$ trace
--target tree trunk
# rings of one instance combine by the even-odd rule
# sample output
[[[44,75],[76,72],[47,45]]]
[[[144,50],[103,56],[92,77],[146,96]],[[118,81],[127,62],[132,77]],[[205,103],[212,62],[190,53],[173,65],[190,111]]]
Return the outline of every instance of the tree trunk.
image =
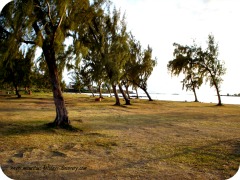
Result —
[[[197,98],[196,90],[194,86],[193,85],[193,89],[192,89],[194,93],[195,101],[193,102],[199,102]]]
[[[223,105],[221,101],[221,98],[219,89],[215,81],[214,84],[214,85],[216,89],[218,98],[218,102],[217,106],[222,106]]]
[[[145,88],[141,88],[146,94],[149,100],[149,101],[153,101],[150,96],[146,89]]]
[[[91,92],[93,97],[95,97],[91,84],[90,86],[89,84],[88,88]]]
[[[98,85],[99,93],[99,97],[102,98],[103,98],[102,93],[101,84]]]
[[[221,98],[219,89],[218,85],[215,80],[215,78],[212,74],[210,70],[209,72],[210,73],[213,83],[213,84],[217,92],[218,99],[218,103],[217,106],[222,106]]]
[[[116,101],[115,105],[121,106],[119,105],[121,105],[119,97],[116,89],[116,85],[112,84],[113,91]]]
[[[121,92],[125,101],[126,105],[131,105],[130,101],[127,96],[123,90],[121,85],[119,84],[118,84],[120,92]]]
[[[48,66],[50,78],[51,79],[53,96],[56,109],[56,117],[53,123],[55,126],[59,126],[63,127],[70,124],[70,122],[68,118],[68,113],[66,108],[64,99],[62,93],[60,85],[59,77],[57,68],[55,56],[55,52],[53,46],[49,45],[46,45],[46,42],[45,42],[42,49]]]
[[[136,87],[135,92],[136,90],[136,98],[139,99],[138,91]]]
[[[128,99],[132,99],[131,98],[129,94],[129,92],[128,88],[129,90],[129,85],[125,85],[126,93],[128,97]]]
[[[17,85],[13,86],[15,87],[15,92],[17,96],[17,98],[21,98],[21,96],[19,92],[18,87]]]
[[[195,100],[194,102],[199,102],[197,98],[196,90],[195,85],[195,83],[193,81],[192,76],[190,77],[191,79],[190,78],[191,82],[192,90],[194,94]]]

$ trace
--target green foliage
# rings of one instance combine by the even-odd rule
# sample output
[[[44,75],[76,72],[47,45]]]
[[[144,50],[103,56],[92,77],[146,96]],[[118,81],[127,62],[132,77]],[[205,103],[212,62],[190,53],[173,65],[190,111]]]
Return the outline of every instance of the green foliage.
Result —
[[[199,53],[201,56],[199,63],[200,65],[200,73],[204,76],[206,77],[206,82],[210,82],[210,87],[215,86],[219,88],[220,88],[220,84],[221,84],[223,80],[222,77],[226,72],[226,68],[224,66],[224,61],[219,60],[218,57],[218,44],[215,43],[215,40],[213,35],[209,35],[208,37],[208,41],[207,42],[208,46],[206,50],[202,52],[200,51]]]
[[[80,37],[80,33],[84,33],[87,26],[92,17],[92,15],[96,9],[100,9],[104,1],[95,1],[91,3],[87,0],[47,1],[46,0],[40,1],[37,0],[27,1],[18,0],[10,3],[3,9],[0,19],[1,31],[1,36],[8,36],[8,41],[4,42],[4,47],[8,47],[1,54],[2,60],[9,59],[9,56],[13,55],[18,48],[23,44],[33,44],[38,46],[41,48],[53,45],[53,49],[59,70],[62,71],[65,65],[75,60],[79,62],[79,58],[81,54],[86,54],[86,48],[80,40],[76,37]],[[65,40],[70,37],[73,39],[73,43],[66,47]],[[48,54],[44,53],[44,57]]]
[[[48,1],[31,0],[29,1],[19,0],[10,3],[4,10],[0,18],[0,22],[1,38],[9,39],[1,43],[1,60],[10,62],[12,57],[14,57],[17,49],[24,46],[27,52],[31,47],[38,47],[42,50],[42,54],[37,61],[32,69],[32,77],[34,86],[39,87],[44,86],[49,87],[48,79],[50,79],[53,89],[59,89],[62,78],[62,73],[65,67],[69,70],[73,68],[76,72],[73,78],[79,87],[83,85],[89,86],[93,82],[97,83],[100,87],[103,82],[115,86],[121,83],[135,86],[137,85],[142,88],[147,89],[147,81],[156,63],[152,58],[152,50],[149,46],[146,50],[135,51],[136,55],[136,60],[132,59],[133,54],[130,41],[130,35],[127,31],[127,26],[125,20],[125,15],[122,15],[120,11],[111,7],[111,3],[106,0],[96,0],[92,1],[86,0],[72,0],[60,1],[52,0]],[[128,72],[128,68],[132,71],[137,70],[133,76],[135,80],[128,81],[133,73]],[[80,67],[81,60],[83,70],[73,67]],[[126,66],[134,64],[132,68]],[[129,63],[129,61],[135,61],[135,63]],[[91,78],[85,78],[86,74]],[[58,96],[59,92],[54,95]]]
[[[158,64],[156,59],[152,59],[152,49],[149,45],[146,49],[142,49],[140,42],[136,41],[132,35],[131,34],[129,41],[129,47],[130,51],[129,62],[126,64],[125,69],[126,76],[127,78],[132,84],[137,86],[144,90],[147,90],[147,81],[150,76],[152,72],[154,67]]]
[[[169,71],[174,75],[178,76],[182,72],[185,76],[182,82],[184,87],[188,90],[189,89],[193,90],[195,94],[195,88],[199,88],[202,83],[204,77],[206,82],[210,82],[210,87],[215,87],[218,96],[219,102],[218,104],[221,105],[220,90],[220,86],[223,80],[222,77],[226,72],[226,68],[224,66],[224,62],[218,59],[218,44],[215,43],[214,35],[209,35],[207,43],[208,47],[204,51],[201,47],[197,47],[195,43],[191,46],[184,46],[174,43],[175,48],[174,55],[175,59],[170,61],[167,66]]]
[[[73,87],[75,91],[81,92],[81,90],[84,86],[83,78],[85,78],[81,75],[81,71],[79,66],[75,67],[73,71],[68,74],[71,74],[71,78],[70,78],[72,82],[71,81],[72,87]]]
[[[19,87],[25,87],[23,88],[29,87],[33,84],[31,80],[32,76],[32,71],[33,61],[35,50],[34,48],[31,48],[25,53],[19,49],[16,49],[14,54],[11,57],[10,54],[6,60],[0,61],[0,81],[2,84],[6,84],[14,87],[16,92],[16,95],[20,96],[18,91]]]
[[[196,98],[196,93],[195,89],[200,87],[201,86],[203,81],[202,77],[199,73],[199,66],[198,62],[199,58],[197,53],[199,49],[195,43],[193,45],[189,46],[185,46],[175,43],[174,42],[174,47],[175,47],[173,55],[174,55],[174,59],[168,62],[167,68],[171,73],[173,75],[178,76],[182,73],[184,74],[185,78],[181,81],[183,85],[183,89],[186,88],[186,90],[190,90],[194,92]],[[196,100],[194,101],[197,101],[197,97]]]

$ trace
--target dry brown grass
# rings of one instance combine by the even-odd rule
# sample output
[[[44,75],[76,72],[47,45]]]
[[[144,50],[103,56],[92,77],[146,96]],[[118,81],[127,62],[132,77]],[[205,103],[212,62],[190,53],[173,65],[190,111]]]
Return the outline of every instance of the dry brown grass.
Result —
[[[100,102],[95,102],[94,98],[75,94],[65,94],[66,101],[72,125],[79,130],[66,130],[49,128],[45,124],[54,120],[55,112],[51,94],[41,94],[30,96],[24,96],[21,100],[10,96],[0,96],[0,163],[5,173],[13,179],[227,179],[234,175],[239,167],[240,157],[240,105],[226,105],[222,107],[217,107],[212,104],[181,102],[175,102],[159,101],[149,102],[145,100],[132,100],[133,106],[113,106],[115,99],[107,98]]]

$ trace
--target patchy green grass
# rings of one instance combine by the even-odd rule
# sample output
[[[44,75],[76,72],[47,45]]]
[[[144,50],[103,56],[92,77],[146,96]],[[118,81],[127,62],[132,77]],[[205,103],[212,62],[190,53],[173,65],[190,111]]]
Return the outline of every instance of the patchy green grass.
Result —
[[[76,94],[65,94],[66,103],[69,113],[70,121],[75,130],[67,130],[56,128],[50,128],[46,124],[53,121],[55,116],[55,109],[51,94],[35,94],[31,96],[25,95],[20,99],[10,96],[0,96],[0,164],[6,174],[13,179],[137,179],[228,179],[236,173],[240,163],[240,105],[227,105],[218,107],[211,104],[183,102],[152,101],[132,99],[132,106],[113,106],[115,99],[107,98],[100,102],[95,102],[93,97]]]

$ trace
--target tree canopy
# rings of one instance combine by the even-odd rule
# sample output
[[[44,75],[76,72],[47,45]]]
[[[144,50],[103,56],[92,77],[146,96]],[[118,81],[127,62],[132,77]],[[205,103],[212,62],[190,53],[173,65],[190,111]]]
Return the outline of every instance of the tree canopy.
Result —
[[[128,81],[134,86],[136,86],[142,89],[146,94],[150,102],[152,99],[149,94],[147,90],[147,81],[152,73],[153,69],[157,64],[157,60],[152,58],[152,48],[148,45],[147,49],[143,49],[139,41],[137,41],[131,34],[129,41],[130,52],[129,61],[128,61],[126,66],[125,67],[125,76]]]
[[[199,47],[199,53],[198,51],[199,57],[199,71],[201,75],[205,77],[206,82],[210,82],[210,86],[215,88],[217,93],[218,99],[218,104],[216,105],[222,105],[220,91],[220,86],[223,80],[222,77],[226,72],[226,68],[224,66],[224,61],[218,59],[219,52],[218,48],[218,44],[215,41],[215,40],[214,36],[210,34],[208,37],[207,44],[208,45],[206,50],[204,51],[202,51]]]
[[[186,88],[186,90],[190,90],[193,91],[195,98],[195,102],[198,102],[197,94],[196,93],[196,89],[197,89],[201,86],[202,82],[202,76],[198,73],[199,68],[198,61],[199,59],[197,54],[198,48],[196,44],[195,43],[191,46],[183,46],[179,44],[175,43],[174,42],[174,47],[175,47],[173,55],[174,55],[174,59],[170,61],[169,61],[167,66],[172,75],[178,76],[182,73],[184,74],[185,78],[181,81],[183,85],[183,89]]]
[[[1,13],[0,22],[1,28],[1,39],[6,49],[1,51],[1,56],[3,61],[9,61],[16,56],[16,50],[23,46],[28,50],[32,46],[39,46],[42,50],[44,59],[47,65],[52,86],[53,95],[56,108],[56,117],[53,125],[60,126],[69,125],[68,113],[65,104],[60,85],[61,79],[60,73],[65,65],[71,63],[71,61],[79,61],[79,60],[85,49],[81,44],[78,38],[85,30],[94,15],[97,11],[101,11],[101,7],[105,2],[101,0],[91,2],[87,0],[69,0],[65,1],[49,0],[20,0],[16,1],[13,1],[6,5]],[[66,40],[70,38],[72,39],[71,45],[66,45]]]
[[[210,82],[210,87],[215,87],[217,93],[218,99],[218,105],[222,105],[220,93],[220,86],[222,82],[222,75],[226,74],[226,69],[224,66],[224,62],[218,59],[218,45],[215,41],[214,36],[210,34],[208,37],[207,48],[203,51],[202,47],[198,47],[195,43],[190,46],[185,46],[175,43],[174,44],[175,48],[174,53],[174,59],[170,61],[167,66],[169,71],[174,75],[178,75],[182,72],[185,76],[182,82],[184,86],[188,89],[190,89],[194,92],[195,96],[195,101],[197,101],[197,98],[195,89],[200,87],[202,83],[204,78],[206,82]]]
[[[53,123],[54,126],[62,126],[69,125],[70,123],[61,88],[62,77],[62,73],[65,67],[69,69],[75,67],[76,76],[92,75],[90,79],[79,78],[79,86],[81,82],[89,85],[91,80],[97,83],[100,91],[102,83],[111,84],[116,100],[116,104],[120,105],[117,88],[121,91],[127,104],[131,103],[122,88],[122,84],[130,83],[135,86],[138,86],[147,92],[147,81],[156,63],[152,58],[152,50],[149,46],[146,50],[135,52],[138,59],[132,60],[130,37],[125,20],[125,16],[118,10],[112,7],[110,1],[104,0],[69,0],[65,1],[49,0],[17,0],[9,3],[5,6],[0,16],[0,29],[1,47],[0,51],[1,61],[1,66],[7,67],[10,63],[15,64],[21,55],[21,59],[29,60],[29,55],[35,53],[36,47],[41,48],[42,54],[35,63],[29,62],[29,66],[25,65],[16,67],[12,65],[14,73],[18,72],[20,67],[25,68],[29,67],[34,64],[34,68],[22,69],[25,75],[31,69],[33,79],[40,80],[49,76],[52,88],[53,96],[56,109],[56,117]],[[130,61],[135,61],[135,65],[139,69],[131,80],[127,76],[126,65]],[[24,49],[24,54],[19,53],[21,49]],[[80,60],[84,63],[80,66]],[[136,68],[132,66],[132,70]]]

